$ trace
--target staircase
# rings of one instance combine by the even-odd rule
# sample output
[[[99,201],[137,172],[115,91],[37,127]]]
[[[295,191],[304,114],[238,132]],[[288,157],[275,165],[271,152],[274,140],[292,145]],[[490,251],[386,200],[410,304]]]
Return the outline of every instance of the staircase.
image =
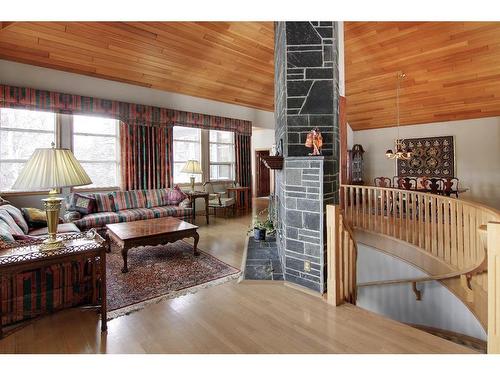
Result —
[[[327,207],[328,247],[328,301],[333,304],[355,303],[357,288],[367,288],[377,285],[410,284],[417,300],[422,298],[418,284],[434,281],[441,283],[456,295],[478,319],[488,333],[488,353],[500,353],[500,286],[496,280],[500,280],[500,212],[480,204],[428,193],[370,186],[341,185],[341,205]],[[358,242],[371,246],[403,260],[419,268],[430,276],[372,281],[365,283],[356,283],[355,249]]]

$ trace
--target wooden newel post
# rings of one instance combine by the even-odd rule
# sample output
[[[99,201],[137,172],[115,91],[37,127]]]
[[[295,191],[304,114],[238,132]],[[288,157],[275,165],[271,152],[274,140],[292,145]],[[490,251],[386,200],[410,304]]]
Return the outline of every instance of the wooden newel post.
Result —
[[[488,267],[488,327],[487,350],[488,354],[500,354],[500,222],[489,222],[487,226],[487,245]]]
[[[339,231],[340,221],[340,207],[336,205],[327,205],[326,209],[327,217],[327,303],[337,306],[342,303],[341,288],[342,288],[340,274],[340,250],[341,252],[340,245]]]

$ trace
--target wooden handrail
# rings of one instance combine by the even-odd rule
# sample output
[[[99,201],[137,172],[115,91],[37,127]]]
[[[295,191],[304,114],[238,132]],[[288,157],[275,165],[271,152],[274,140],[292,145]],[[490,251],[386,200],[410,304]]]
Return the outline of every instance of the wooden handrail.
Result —
[[[417,296],[416,282],[451,279],[459,277],[464,281],[463,285],[470,291],[472,283],[479,293],[488,293],[488,352],[500,352],[500,289],[497,285],[500,278],[500,223],[500,211],[474,202],[422,192],[371,186],[341,185],[341,201],[345,219],[351,228],[394,238],[407,243],[417,250],[426,253],[431,257],[445,263],[449,267],[450,272],[418,278],[378,281],[357,285],[363,286],[412,282]]]
[[[351,229],[344,218],[339,206],[333,205],[327,205],[326,211],[327,217],[327,302],[333,305],[339,305],[343,303],[356,303],[357,293],[356,272],[357,274],[357,245]]]

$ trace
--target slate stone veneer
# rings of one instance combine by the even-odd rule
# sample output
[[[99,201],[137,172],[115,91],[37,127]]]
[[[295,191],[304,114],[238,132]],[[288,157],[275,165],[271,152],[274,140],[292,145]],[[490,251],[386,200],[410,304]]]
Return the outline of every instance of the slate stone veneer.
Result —
[[[282,152],[285,158],[283,170],[276,172],[276,205],[278,212],[277,241],[279,253],[284,267],[284,280],[296,283],[322,293],[325,291],[326,240],[325,235],[325,204],[338,202],[339,153],[338,122],[338,92],[337,31],[335,22],[316,22],[275,22],[275,135],[277,144],[282,143]],[[323,135],[323,156],[307,156],[312,151],[304,146],[307,134],[313,127],[318,127]],[[306,272],[304,268],[304,261],[311,261],[311,270]]]

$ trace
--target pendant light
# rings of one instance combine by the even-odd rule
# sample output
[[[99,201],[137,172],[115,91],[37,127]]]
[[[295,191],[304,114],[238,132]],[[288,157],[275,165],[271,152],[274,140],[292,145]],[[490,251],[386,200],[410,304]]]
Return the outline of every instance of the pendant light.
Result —
[[[396,98],[397,120],[397,137],[395,141],[395,152],[392,151],[392,149],[387,150],[385,155],[389,159],[394,159],[409,160],[412,156],[410,151],[404,151],[403,143],[404,139],[401,139],[399,131],[400,123],[399,95],[400,91],[400,87],[401,81],[407,76],[402,72],[398,72],[397,79]]]

